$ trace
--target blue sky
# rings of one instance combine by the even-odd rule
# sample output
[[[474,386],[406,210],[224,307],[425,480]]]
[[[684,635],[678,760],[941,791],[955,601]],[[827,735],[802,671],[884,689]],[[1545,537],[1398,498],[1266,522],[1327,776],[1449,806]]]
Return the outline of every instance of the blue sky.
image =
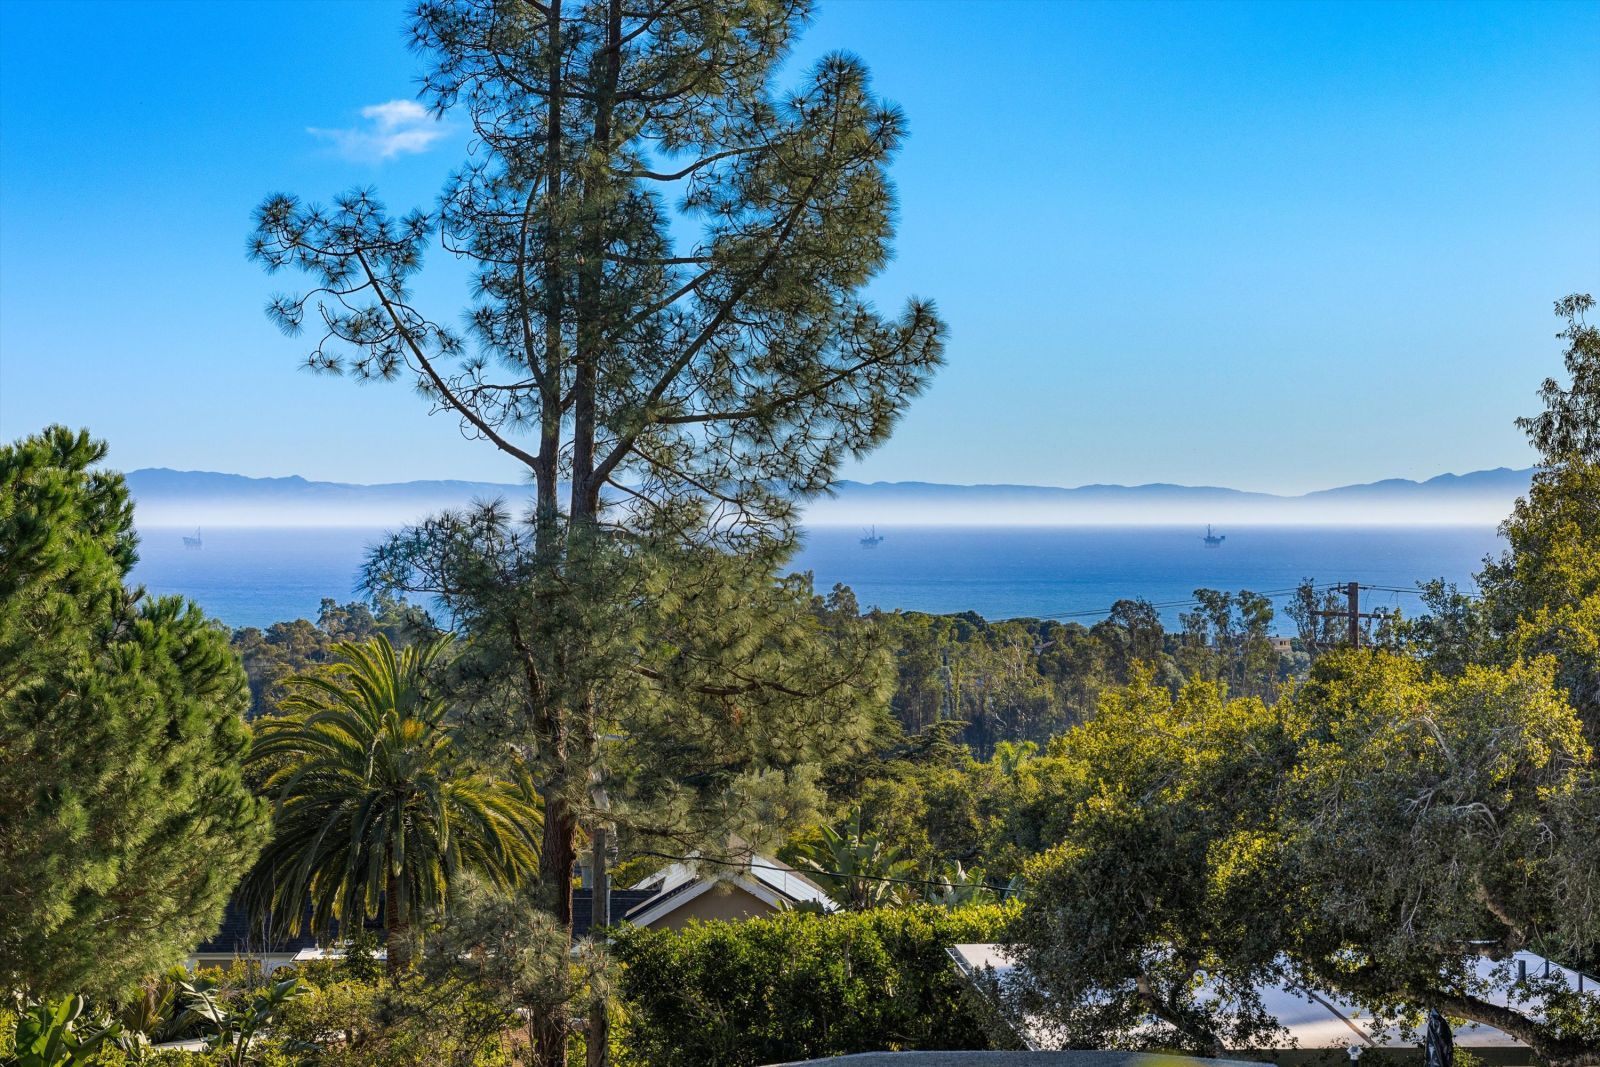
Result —
[[[1572,290],[1600,291],[1600,4],[1094,4],[888,0],[825,0],[794,62],[843,48],[866,58],[880,92],[907,110],[913,134],[895,173],[903,211],[896,261],[872,289],[891,308],[910,293],[935,297],[951,326],[949,365],[882,450],[843,473],[858,479],[1055,483],[1176,481],[1281,491],[1530,462],[1511,419],[1534,408],[1537,382],[1560,366],[1551,301]],[[426,204],[467,148],[460,129],[416,122],[398,102],[413,99],[417,61],[403,46],[403,3],[38,3],[0,2],[0,437],[13,438],[54,420],[88,427],[111,441],[113,462],[368,482],[444,477],[514,479],[517,471],[399,386],[362,386],[297,370],[301,345],[278,334],[260,310],[277,285],[243,257],[251,208],[280,189],[317,199],[366,184],[395,206]],[[447,317],[462,303],[449,268],[424,290]]]

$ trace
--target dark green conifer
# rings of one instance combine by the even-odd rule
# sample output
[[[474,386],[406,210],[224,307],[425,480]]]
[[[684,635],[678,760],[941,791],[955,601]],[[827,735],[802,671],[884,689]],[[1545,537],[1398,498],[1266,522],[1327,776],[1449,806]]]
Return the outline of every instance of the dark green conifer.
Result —
[[[225,632],[179,598],[150,598],[123,584],[136,559],[131,506],[120,474],[93,470],[107,450],[85,433],[56,427],[0,449],[0,986],[44,996],[112,994],[178,961],[217,927],[225,900],[262,845],[268,812],[243,784],[240,767],[250,740],[243,716],[250,694]]]

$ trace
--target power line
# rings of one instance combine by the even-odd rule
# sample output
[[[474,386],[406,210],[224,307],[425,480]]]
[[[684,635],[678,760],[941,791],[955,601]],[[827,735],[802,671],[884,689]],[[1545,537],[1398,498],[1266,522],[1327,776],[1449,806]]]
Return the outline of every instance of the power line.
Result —
[[[1028,617],[1044,620],[1054,620],[1110,616],[1113,607],[1036,614]],[[1136,601],[1158,610],[1201,606],[1202,601],[1193,598],[1155,602],[1149,601],[1139,601],[1135,598],[1122,598]],[[1362,590],[1407,594],[1420,597],[1426,594],[1418,588],[1376,584],[1357,583]],[[1296,594],[1306,587],[1296,586],[1285,588],[1258,591],[1246,589],[1242,591],[1270,599]],[[1309,586],[1309,591],[1314,594],[1333,592],[1345,593],[1350,583],[1328,583]]]
[[[1030,617],[1051,620],[1084,617],[1099,617],[1109,615],[1114,608],[1109,607],[1102,609],[1090,609],[1038,614]],[[1203,602],[1194,598],[1159,602],[1141,601],[1153,609],[1181,608],[1198,606]],[[1243,590],[1270,599],[1294,594],[1300,591],[1300,586],[1263,591]],[[1325,592],[1343,588],[1343,586],[1328,585],[1312,587],[1312,592]]]
[[[1312,608],[1307,613],[1312,619],[1327,618],[1343,618],[1347,620],[1349,640],[1351,647],[1359,647],[1361,635],[1361,620],[1381,619],[1385,617],[1385,613],[1360,611],[1360,591],[1365,587],[1357,582],[1348,582],[1343,588],[1346,599],[1346,607],[1342,609],[1324,609]]]

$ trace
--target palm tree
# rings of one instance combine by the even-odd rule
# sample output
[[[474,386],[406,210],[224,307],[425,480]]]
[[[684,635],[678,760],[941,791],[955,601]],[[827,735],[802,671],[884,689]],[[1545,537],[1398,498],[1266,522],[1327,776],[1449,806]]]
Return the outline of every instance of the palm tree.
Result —
[[[995,746],[992,758],[993,764],[1008,778],[1017,776],[1021,767],[1037,755],[1039,748],[1038,744],[1032,741],[1023,741],[1019,743],[1008,741],[1001,741]]]
[[[792,843],[781,854],[795,869],[820,886],[844,909],[863,910],[906,903],[915,898],[916,864],[875,833],[863,830],[862,810],[856,806],[848,820],[836,828],[820,825],[817,838]]]
[[[338,922],[349,926],[376,915],[382,901],[390,975],[410,965],[412,925],[443,900],[457,875],[468,871],[507,888],[535,871],[542,814],[531,788],[475,770],[460,757],[448,720],[448,706],[428,683],[428,675],[447,654],[450,636],[397,651],[382,634],[369,641],[334,645],[337,663],[287,681],[291,695],[280,704],[283,714],[259,719],[250,760],[265,773],[265,790],[278,797],[273,838],[246,885],[246,901],[254,914],[271,917],[274,931],[298,931],[306,925],[324,935]]]

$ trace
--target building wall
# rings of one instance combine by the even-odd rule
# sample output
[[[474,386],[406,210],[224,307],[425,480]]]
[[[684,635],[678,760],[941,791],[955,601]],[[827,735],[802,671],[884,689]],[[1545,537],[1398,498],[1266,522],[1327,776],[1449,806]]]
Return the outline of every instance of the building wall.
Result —
[[[227,968],[237,962],[247,960],[258,961],[261,965],[263,975],[269,975],[279,967],[295,962],[295,955],[290,953],[271,953],[265,954],[245,953],[233,955],[226,955],[218,953],[195,954],[186,959],[186,966],[192,971],[204,968]]]
[[[775,909],[742,889],[727,883],[723,883],[676,908],[651,924],[651,928],[682,929],[690,920],[709,921],[715,920],[736,921],[770,915]]]

